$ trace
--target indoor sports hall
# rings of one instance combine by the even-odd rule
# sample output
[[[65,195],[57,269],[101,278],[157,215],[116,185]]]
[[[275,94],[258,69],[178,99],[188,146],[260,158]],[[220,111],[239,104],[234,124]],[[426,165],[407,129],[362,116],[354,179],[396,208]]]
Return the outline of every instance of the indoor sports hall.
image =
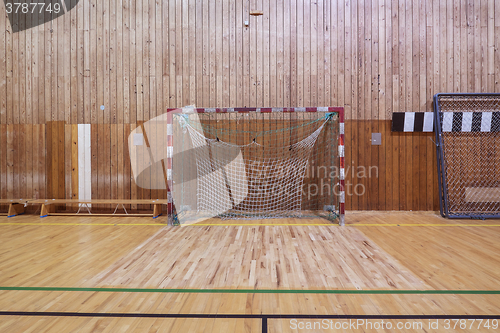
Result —
[[[403,332],[500,332],[500,0],[360,0],[5,0],[0,2],[0,332],[170,332],[174,333]]]

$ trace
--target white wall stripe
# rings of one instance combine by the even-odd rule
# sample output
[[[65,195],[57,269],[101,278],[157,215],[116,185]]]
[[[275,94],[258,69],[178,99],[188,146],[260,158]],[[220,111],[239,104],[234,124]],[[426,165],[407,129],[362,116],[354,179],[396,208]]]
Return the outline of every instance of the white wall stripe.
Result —
[[[425,112],[424,115],[423,132],[431,132],[433,131],[433,127],[434,113],[432,112]]]
[[[462,125],[462,132],[471,132],[472,127],[472,123],[473,113],[471,112],[463,112]]]
[[[414,130],[414,125],[415,113],[413,112],[407,112],[405,113],[404,128],[404,132],[413,132]]]
[[[78,200],[82,200],[85,194],[85,184],[83,180],[85,176],[85,165],[82,163],[85,159],[85,133],[84,124],[78,124]]]
[[[445,112],[443,113],[442,130],[444,132],[450,132],[452,131],[453,119],[453,112]]]
[[[91,192],[92,194],[91,187],[91,179],[92,175],[91,160],[92,157],[91,152],[91,125],[89,124],[85,124],[85,180],[85,199],[91,199]]]
[[[481,132],[490,132],[491,128],[492,112],[482,112],[481,127]]]
[[[79,124],[78,127],[78,176],[79,200],[91,200],[91,124]]]

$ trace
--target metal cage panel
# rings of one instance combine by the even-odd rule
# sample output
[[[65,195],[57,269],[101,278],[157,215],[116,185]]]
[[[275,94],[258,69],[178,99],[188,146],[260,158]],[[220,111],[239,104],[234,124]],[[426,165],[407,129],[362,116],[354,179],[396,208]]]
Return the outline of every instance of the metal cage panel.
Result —
[[[439,187],[440,210],[442,216],[453,218],[500,218],[500,94],[435,94],[434,101],[435,131],[437,143],[437,164]]]

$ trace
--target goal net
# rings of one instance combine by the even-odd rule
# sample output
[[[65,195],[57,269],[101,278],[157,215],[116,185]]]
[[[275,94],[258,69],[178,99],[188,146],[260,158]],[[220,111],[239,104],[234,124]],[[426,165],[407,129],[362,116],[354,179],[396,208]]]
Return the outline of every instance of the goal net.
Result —
[[[207,112],[174,114],[173,121],[174,152],[173,179],[173,194],[177,220],[181,223],[195,223],[207,218],[215,217],[223,219],[317,218],[323,218],[340,221],[341,175],[339,149],[339,115],[335,112]]]
[[[439,94],[434,97],[434,106],[436,125],[437,150],[440,203],[441,214],[446,217],[465,218],[477,218],[500,217],[500,94]]]

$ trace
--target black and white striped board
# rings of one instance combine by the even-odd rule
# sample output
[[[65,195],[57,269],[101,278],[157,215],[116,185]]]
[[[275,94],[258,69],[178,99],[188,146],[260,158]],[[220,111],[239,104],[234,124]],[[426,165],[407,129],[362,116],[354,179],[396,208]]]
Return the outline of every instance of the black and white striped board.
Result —
[[[440,115],[440,119],[442,130],[442,132],[500,132],[500,112],[442,112]]]
[[[500,112],[440,112],[440,119],[442,132],[500,132]],[[394,112],[392,122],[392,132],[433,132],[434,120],[434,116],[433,112]]]
[[[394,112],[392,120],[392,132],[433,132],[434,115],[433,112]]]

